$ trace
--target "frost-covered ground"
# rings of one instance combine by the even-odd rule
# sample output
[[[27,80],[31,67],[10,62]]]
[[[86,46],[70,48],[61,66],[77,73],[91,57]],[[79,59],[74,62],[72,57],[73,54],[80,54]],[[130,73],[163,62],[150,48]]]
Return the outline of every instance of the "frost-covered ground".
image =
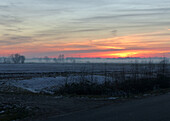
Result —
[[[72,62],[81,63],[132,63],[136,61],[138,61],[140,63],[144,63],[149,61],[152,60],[152,62],[157,63],[158,63],[164,58],[75,58],[69,59],[67,58],[63,61],[66,63],[74,63]],[[53,58],[49,58],[49,59],[47,62],[46,59],[40,58],[27,58],[26,61],[26,63],[54,63],[54,62]],[[166,58],[169,59],[170,59],[170,58]]]
[[[112,64],[107,63],[107,64],[102,63],[84,64],[86,63],[72,64],[68,64],[64,63],[66,64],[0,64],[0,91],[17,91],[15,90],[24,91],[30,91],[36,93],[43,92],[47,92],[52,93],[54,89],[56,89],[60,87],[66,83],[72,83],[79,82],[85,79],[91,81],[93,81],[100,84],[108,80],[108,81],[121,80],[121,78],[131,78],[132,75],[133,77],[135,71],[139,74],[135,74],[139,77],[148,76],[153,77],[153,78],[157,76],[157,73],[162,66],[163,65],[157,64],[152,65],[144,64],[140,64],[140,63],[136,65],[130,64]],[[169,71],[170,67],[170,64],[167,64],[166,67]],[[167,74],[169,75],[170,70]]]
[[[62,77],[63,76],[57,77],[49,77],[39,78],[35,78],[23,80],[15,80],[1,81],[0,87],[2,88],[2,86],[4,87],[11,87],[11,90],[9,89],[8,91],[15,91],[12,89],[18,88],[35,93],[45,92],[48,93],[53,93],[53,91],[57,89],[67,83],[78,83],[84,79],[85,80],[92,80],[96,83],[100,84],[105,82],[106,78],[103,76],[99,76],[95,75],[93,76],[89,75],[90,76],[78,76]],[[112,81],[112,79],[111,78],[107,78],[107,81]]]
[[[46,63],[42,64],[39,63],[35,64],[0,64],[0,73],[31,73],[54,72],[71,72],[69,71],[75,72],[79,72],[86,71],[84,72],[98,71],[102,71],[106,69],[107,71],[120,70],[121,68],[121,64],[106,64],[102,63],[98,64],[96,63],[90,64],[83,63],[79,64],[77,63],[73,64],[65,63],[61,64],[63,63],[56,64],[58,63]],[[126,67],[124,68],[128,68],[131,66],[128,64],[124,66]]]
[[[47,63],[42,64],[38,63],[37,64],[33,63],[35,64],[0,64],[0,74],[3,73],[34,73],[51,72],[82,72],[82,71],[86,72],[90,72],[95,71],[93,72],[110,71],[122,71],[122,69],[128,70],[131,69],[132,65],[133,64],[124,64],[106,63],[74,63],[76,64],[70,63]],[[147,63],[139,63],[139,69],[145,69],[143,68],[149,64]],[[159,64],[155,64],[155,67],[158,68],[159,68],[160,65]],[[168,68],[170,69],[170,64],[168,64],[167,67]]]

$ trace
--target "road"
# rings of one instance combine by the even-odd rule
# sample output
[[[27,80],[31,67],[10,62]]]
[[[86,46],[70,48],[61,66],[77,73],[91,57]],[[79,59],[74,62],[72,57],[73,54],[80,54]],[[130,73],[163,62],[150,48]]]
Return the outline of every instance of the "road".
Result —
[[[166,94],[157,96],[149,97],[141,99],[137,99],[129,101],[122,103],[114,104],[107,106],[102,107],[89,110],[85,111],[76,112],[60,116],[56,116],[43,120],[46,121],[170,121],[170,93]]]

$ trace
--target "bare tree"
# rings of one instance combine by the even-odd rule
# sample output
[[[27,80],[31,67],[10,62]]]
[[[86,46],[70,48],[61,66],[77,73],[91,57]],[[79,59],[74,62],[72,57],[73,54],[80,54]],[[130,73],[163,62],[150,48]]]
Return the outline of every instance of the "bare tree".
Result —
[[[132,79],[137,80],[139,77],[139,64],[138,60],[134,60],[136,61],[133,63],[132,62],[131,69]]]
[[[60,54],[58,57],[58,59],[60,62],[64,62],[64,54]]]
[[[58,63],[58,59],[54,58],[53,57],[53,61],[56,63]]]
[[[51,60],[50,59],[48,56],[45,56],[44,59],[47,63]]]
[[[23,65],[25,61],[25,56],[21,55],[23,56],[20,56],[20,60]]]
[[[4,62],[3,61],[3,58],[0,57],[0,63]]]
[[[12,54],[10,57],[11,61],[16,64],[22,63],[22,65],[25,61],[25,56],[21,55],[17,53],[18,54]]]
[[[168,66],[167,67],[168,62],[168,60],[165,56],[162,61],[160,63],[160,71],[163,76],[165,76],[168,70],[168,67],[167,69]]]
[[[6,57],[3,57],[3,63],[6,64],[7,64],[11,63],[11,59]]]

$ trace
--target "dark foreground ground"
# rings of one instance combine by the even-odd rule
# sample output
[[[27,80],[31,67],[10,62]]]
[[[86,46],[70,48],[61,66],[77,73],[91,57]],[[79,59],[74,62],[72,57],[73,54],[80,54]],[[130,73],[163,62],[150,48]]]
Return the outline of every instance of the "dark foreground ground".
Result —
[[[4,93],[0,93],[0,121],[57,121],[170,121],[170,93],[153,95],[138,96],[138,97],[130,99],[121,99],[111,100],[107,98],[98,98],[94,97],[90,98],[84,97],[60,97],[44,95],[30,94],[24,94]]]
[[[33,121],[38,120],[47,119],[47,117],[51,117],[57,115],[62,115],[70,113],[84,110],[89,110],[98,107],[106,105],[109,105],[113,103],[114,102],[110,100],[96,99],[81,97],[72,97],[52,96],[44,95],[32,94],[28,93],[28,94],[5,93],[0,93],[0,121],[15,121],[13,120],[22,121]]]
[[[166,94],[157,96],[153,96],[141,99],[134,100],[122,102],[123,103],[115,103],[110,105],[104,106],[97,108],[91,109],[86,111],[82,111],[68,114],[58,116],[54,116],[43,120],[37,120],[40,121],[170,121],[170,93],[168,93]]]

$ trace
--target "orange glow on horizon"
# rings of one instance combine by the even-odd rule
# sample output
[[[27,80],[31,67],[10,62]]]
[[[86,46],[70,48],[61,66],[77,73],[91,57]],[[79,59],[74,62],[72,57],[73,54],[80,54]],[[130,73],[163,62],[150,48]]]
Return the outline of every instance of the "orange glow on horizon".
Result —
[[[38,57],[40,53],[42,55],[40,56],[58,57],[59,54],[64,54],[66,58],[67,57],[88,57],[93,58],[98,57],[105,58],[130,57],[162,57],[162,56],[167,54],[167,57],[170,57],[170,50],[169,43],[170,38],[168,37],[163,38],[162,36],[159,36],[155,38],[151,36],[153,35],[163,34],[160,32],[155,32],[155,33],[132,35],[123,36],[111,38],[96,39],[88,41],[75,41],[68,43],[70,42],[60,42],[42,43],[44,42],[38,43],[25,43],[18,45],[1,46],[0,56],[7,56],[13,53],[20,53],[26,55],[31,55],[31,57],[34,53]],[[49,54],[52,53],[51,55]]]
[[[121,57],[131,57],[137,55],[135,54],[139,54],[136,52],[125,52],[121,53],[111,54],[109,54],[110,56]]]

